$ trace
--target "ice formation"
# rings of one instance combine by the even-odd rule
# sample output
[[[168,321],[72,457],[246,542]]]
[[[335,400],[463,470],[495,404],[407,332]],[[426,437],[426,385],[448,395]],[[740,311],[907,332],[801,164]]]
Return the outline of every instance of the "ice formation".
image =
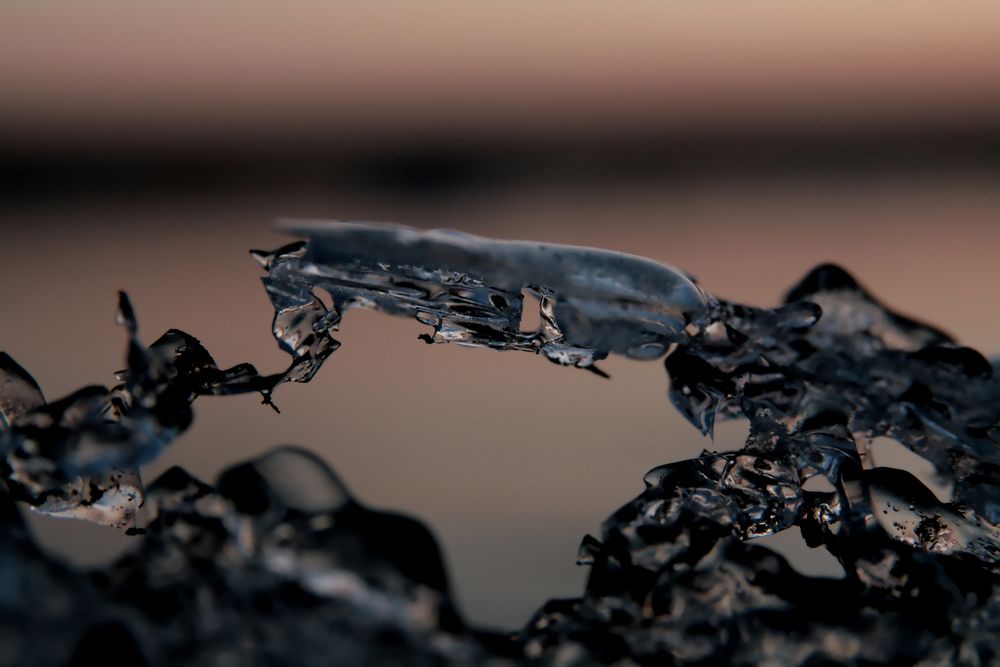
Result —
[[[680,271],[637,257],[585,248],[483,239],[459,233],[356,224],[296,223],[288,229],[308,239],[256,257],[267,272],[264,283],[275,308],[272,333],[293,361],[286,372],[263,376],[247,364],[221,371],[193,336],[172,330],[147,349],[140,345],[127,298],[119,310],[129,333],[128,369],[115,389],[89,388],[47,405],[31,376],[7,356],[0,357],[4,495],[1,499],[0,663],[63,662],[101,656],[159,664],[681,664],[995,664],[1000,658],[1000,454],[1000,386],[991,363],[942,332],[888,310],[839,267],[820,265],[801,281],[775,310],[739,305],[714,297]],[[580,598],[549,601],[521,628],[502,635],[467,626],[455,608],[435,541],[419,521],[362,507],[323,463],[302,449],[285,448],[228,470],[211,486],[175,467],[143,490],[136,471],[192,422],[191,401],[199,395],[259,391],[266,399],[284,381],[309,381],[339,344],[333,336],[347,310],[358,306],[414,318],[432,328],[424,340],[533,352],[556,363],[590,369],[609,353],[665,361],[672,403],[703,433],[712,433],[716,419],[744,418],[751,426],[744,448],[658,466],[645,476],[645,491],[606,519],[600,537],[585,536],[578,558],[591,572]],[[143,533],[136,550],[107,570],[82,572],[57,563],[34,545],[20,521],[15,499],[41,511],[108,523]],[[807,577],[753,539],[796,527],[812,547],[827,549],[844,568],[843,578]],[[930,462],[952,485],[953,495],[944,502],[908,472],[873,465],[871,443],[889,437]],[[522,330],[525,293],[538,298],[541,324],[533,331]],[[145,527],[135,524],[134,511],[142,501],[152,518]]]

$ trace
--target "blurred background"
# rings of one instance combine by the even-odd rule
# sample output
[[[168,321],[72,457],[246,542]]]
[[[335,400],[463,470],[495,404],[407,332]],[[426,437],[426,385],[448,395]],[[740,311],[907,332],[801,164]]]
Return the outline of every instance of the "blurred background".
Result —
[[[919,0],[873,2],[476,2],[403,0],[260,3],[214,0],[163,2],[6,0],[0,7],[0,227],[3,243],[0,346],[34,374],[50,400],[88,383],[111,384],[124,359],[124,334],[112,323],[117,288],[130,292],[147,342],[174,326],[200,337],[222,366],[249,360],[269,372],[288,363],[269,335],[271,309],[247,249],[286,243],[270,226],[277,217],[361,219],[454,228],[486,235],[592,245],[639,254],[684,268],[719,296],[767,306],[819,261],[840,262],[894,308],[937,324],[988,355],[1000,352],[1000,180],[1000,3],[974,1],[946,7]],[[585,572],[574,565],[578,540],[642,488],[642,473],[655,465],[741,444],[745,425],[725,423],[712,444],[670,407],[662,363],[609,359],[610,381],[526,355],[421,344],[418,323],[352,311],[339,338],[345,343],[312,384],[281,388],[278,416],[250,396],[198,401],[194,427],[145,472],[147,479],[176,463],[211,481],[222,467],[281,443],[299,443],[320,452],[365,503],[418,515],[440,538],[461,606],[472,621],[511,627],[522,623],[546,598],[579,594]],[[96,563],[127,547],[130,540],[109,530],[72,522],[34,519],[32,526],[46,546],[78,562]],[[768,539],[808,572],[835,574],[835,566],[788,534]],[[891,450],[884,460],[917,465]]]

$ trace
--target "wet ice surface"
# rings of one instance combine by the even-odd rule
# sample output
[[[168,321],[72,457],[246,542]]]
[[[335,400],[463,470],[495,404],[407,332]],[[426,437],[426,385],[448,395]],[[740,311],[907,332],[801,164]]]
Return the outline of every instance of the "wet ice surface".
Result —
[[[143,501],[137,467],[153,459],[193,422],[192,401],[198,396],[266,391],[275,381],[261,376],[251,364],[241,364],[222,371],[197,339],[182,331],[170,329],[147,348],[139,342],[136,319],[127,295],[119,294],[118,321],[128,331],[127,368],[115,374],[120,383],[114,387],[88,386],[54,402],[47,404],[35,380],[9,356],[0,352],[0,417],[5,428],[0,444],[5,458],[4,475],[12,497],[28,502],[34,511],[63,517],[84,519],[121,528],[134,528],[135,514]]]
[[[174,664],[316,664],[537,662],[557,664],[793,664],[854,663],[990,664],[998,660],[998,615],[1000,386],[988,361],[936,329],[891,312],[836,266],[819,266],[790,291],[783,307],[764,309],[730,303],[710,295],[679,270],[619,253],[524,242],[498,242],[456,233],[363,225],[303,223],[291,228],[309,240],[255,255],[267,272],[264,283],[275,308],[273,334],[293,361],[286,372],[263,376],[247,364],[220,371],[196,338],[175,330],[143,348],[127,298],[121,299],[120,320],[129,333],[127,370],[112,390],[90,387],[47,405],[32,377],[6,355],[0,358],[5,491],[2,500],[0,663],[61,662],[97,657]],[[584,537],[578,559],[591,573],[580,598],[549,601],[521,628],[504,635],[467,627],[454,604],[435,540],[417,520],[363,507],[324,463],[304,450],[286,447],[226,470],[211,486],[175,467],[144,488],[136,471],[192,423],[191,403],[197,396],[258,391],[268,400],[284,381],[308,381],[339,346],[334,336],[347,310],[362,307],[414,318],[430,327],[423,340],[532,352],[558,364],[591,369],[608,354],[664,360],[673,405],[702,433],[712,434],[718,419],[745,418],[751,426],[743,447],[659,466],[645,474],[645,490],[606,519],[600,535]],[[14,500],[37,511],[110,524],[142,534],[134,550],[108,569],[79,572],[49,558],[29,539]],[[842,578],[807,577],[764,544],[782,531],[800,532],[810,546],[827,550],[843,567]],[[935,469],[939,482],[933,491],[906,470],[876,465],[888,440],[908,449]],[[525,294],[537,299],[536,327],[525,327]]]
[[[680,271],[639,257],[595,249],[515,241],[493,241],[453,231],[420,231],[403,227],[351,224],[302,223],[287,225],[290,231],[311,236],[309,245],[293,244],[272,253],[255,253],[269,273],[264,282],[276,309],[275,334],[283,348],[298,361],[288,379],[306,381],[337,345],[328,334],[337,328],[344,313],[351,308],[374,308],[389,314],[411,316],[434,330],[424,337],[426,342],[446,342],[535,352],[557,363],[596,370],[595,363],[612,352],[643,360],[662,356],[670,344],[684,338],[683,326],[706,315],[708,296]],[[525,292],[538,299],[540,324],[535,331],[521,331]],[[334,308],[328,309],[319,296],[324,292],[332,298]]]

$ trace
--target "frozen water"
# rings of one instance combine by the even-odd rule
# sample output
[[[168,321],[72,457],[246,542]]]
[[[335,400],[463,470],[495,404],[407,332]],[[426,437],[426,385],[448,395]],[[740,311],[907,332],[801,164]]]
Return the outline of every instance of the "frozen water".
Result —
[[[936,328],[892,312],[836,265],[817,266],[773,310],[737,304],[712,296],[682,272],[644,259],[595,249],[484,239],[454,232],[359,224],[308,222],[287,226],[307,240],[255,255],[267,273],[263,281],[275,308],[273,334],[292,360],[287,371],[263,376],[247,364],[221,371],[196,339],[175,329],[143,348],[129,302],[122,296],[119,319],[129,332],[128,367],[115,388],[90,387],[48,405],[31,376],[6,355],[0,357],[4,494],[0,506],[0,571],[9,585],[0,587],[0,663],[83,660],[111,641],[127,659],[176,664],[311,664],[537,662],[545,664],[994,664],[1000,657],[1000,580],[1000,388],[993,364]],[[591,572],[580,598],[549,601],[516,633],[498,634],[466,626],[453,602],[434,537],[415,519],[364,508],[325,464],[305,450],[286,447],[226,470],[212,486],[173,468],[143,491],[136,470],[190,425],[196,396],[258,391],[268,403],[281,382],[310,380],[339,345],[333,336],[352,307],[414,318],[430,327],[424,341],[533,352],[559,364],[589,369],[610,353],[664,362],[673,405],[701,432],[712,435],[717,421],[736,417],[750,423],[743,447],[659,466],[645,474],[645,489],[605,520],[600,535],[584,537],[577,560]],[[21,525],[15,499],[39,511],[115,525],[141,534],[136,549],[110,568],[89,572],[68,569],[41,553]],[[827,551],[844,570],[835,577],[807,576],[756,538],[800,533],[810,547]],[[879,465],[886,440],[906,448],[933,470],[923,481],[906,470]],[[24,627],[53,630],[44,648],[24,639]],[[525,293],[537,300],[537,327],[525,327]],[[146,524],[135,518],[144,503]]]

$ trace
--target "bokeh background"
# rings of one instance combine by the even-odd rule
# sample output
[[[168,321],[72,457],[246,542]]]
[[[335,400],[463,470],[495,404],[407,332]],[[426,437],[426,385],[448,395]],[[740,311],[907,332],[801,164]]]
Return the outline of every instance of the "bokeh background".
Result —
[[[767,306],[821,260],[840,262],[890,305],[934,323],[988,354],[1000,353],[1000,186],[1000,4],[976,0],[952,6],[915,0],[816,2],[410,2],[405,0],[257,3],[228,0],[162,2],[6,0],[0,7],[0,282],[3,286],[0,345],[34,374],[50,399],[88,383],[113,383],[112,372],[123,366],[124,336],[112,323],[116,289],[130,292],[147,341],[174,326],[198,335],[223,366],[249,360],[267,372],[287,364],[269,334],[271,310],[247,249],[286,243],[270,226],[276,217],[383,220],[497,236],[592,245],[636,253],[684,268],[719,296]],[[311,384],[281,388],[278,416],[250,396],[198,401],[194,427],[146,471],[147,479],[176,463],[209,480],[224,466],[280,443],[308,445],[336,468],[361,501],[424,518],[441,540],[460,603],[472,621],[513,627],[549,597],[579,594],[585,572],[573,564],[580,537],[639,491],[646,469],[709,449],[738,447],[746,426],[725,423],[712,444],[684,422],[668,403],[662,364],[609,359],[610,380],[546,363],[530,355],[423,345],[418,323],[354,311],[345,319],[341,349]],[[129,546],[129,537],[82,523],[37,519],[31,525],[47,547],[77,562],[96,563]],[[806,571],[833,575],[836,567],[790,534],[767,539]],[[900,452],[886,451],[884,460],[920,467]]]

